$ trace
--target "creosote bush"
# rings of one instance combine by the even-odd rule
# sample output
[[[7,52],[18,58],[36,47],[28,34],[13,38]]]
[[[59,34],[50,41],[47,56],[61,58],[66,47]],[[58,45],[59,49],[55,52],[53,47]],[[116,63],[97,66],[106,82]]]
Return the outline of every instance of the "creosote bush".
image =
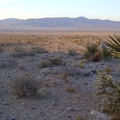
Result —
[[[39,97],[37,98],[41,97],[41,92],[40,94],[39,90],[41,87],[41,82],[33,78],[28,76],[29,77],[19,77],[15,79],[12,83],[13,93],[17,98],[28,97]]]
[[[29,51],[28,51],[25,49],[21,47],[15,47],[14,49],[14,53],[12,55],[13,58],[23,58],[25,56],[34,56],[35,54]]]
[[[104,59],[112,57],[112,55],[110,51],[106,48],[104,49],[102,49],[101,54]]]
[[[31,53],[37,53],[38,54],[43,53],[47,53],[49,52],[45,49],[40,47],[31,47]]]
[[[76,50],[72,49],[68,50],[68,55],[73,56],[77,55],[77,54]]]
[[[119,114],[120,116],[120,81],[114,82],[114,80],[113,80],[111,75],[106,74],[106,72],[102,72],[104,73],[98,73],[98,77],[96,78],[100,81],[96,84],[97,89],[99,90],[98,95],[102,95],[105,96],[105,100],[104,98],[103,101],[101,103],[101,107],[103,110],[103,112],[105,112],[113,117],[114,117],[114,116]],[[118,120],[117,118],[116,120]]]
[[[38,65],[38,68],[44,68],[54,66],[61,65],[65,65],[65,63],[61,58],[57,57],[52,57],[54,58],[49,58],[49,59],[42,62]]]

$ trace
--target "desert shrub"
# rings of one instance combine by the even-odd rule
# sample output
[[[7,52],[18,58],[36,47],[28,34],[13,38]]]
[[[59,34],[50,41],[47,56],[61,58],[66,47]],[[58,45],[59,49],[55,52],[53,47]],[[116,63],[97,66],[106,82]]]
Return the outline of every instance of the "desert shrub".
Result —
[[[38,65],[38,68],[44,68],[54,66],[61,65],[65,65],[65,62],[61,59],[58,57],[52,57],[54,58],[49,58],[49,59],[42,62]]]
[[[14,54],[13,52],[12,57],[17,58],[21,58],[25,56],[34,56],[34,53],[28,51],[21,47],[15,47],[14,50]]]
[[[83,62],[79,62],[78,67],[80,67],[82,70],[84,67],[84,63]]]
[[[118,36],[114,34],[113,38],[112,36],[109,36],[110,40],[108,40],[109,42],[107,45],[109,48],[113,53],[117,53],[120,54],[120,36]]]
[[[46,60],[44,61],[37,65],[39,66],[36,67],[40,68],[44,68],[52,66],[51,62],[48,60]]]
[[[4,50],[3,51],[3,47],[4,46],[0,45],[0,52],[1,54]]]
[[[96,44],[89,44],[86,46],[86,50],[84,56],[87,60],[95,62],[98,62],[100,57],[99,48],[98,50],[98,45]]]
[[[68,52],[68,55],[73,56],[77,55],[77,54],[76,50],[72,49],[71,48]]]
[[[84,119],[82,116],[78,116],[74,119],[77,120],[84,120]]]
[[[74,86],[68,86],[67,88],[66,86],[66,91],[69,92],[75,92],[76,91],[76,87]]]
[[[112,56],[111,52],[107,49],[102,49],[101,54],[104,59],[109,58]]]
[[[17,66],[17,62],[15,60],[9,59],[5,59],[7,60],[1,60],[0,63],[0,68],[3,68],[1,69],[5,68],[16,67]]]
[[[39,90],[41,86],[41,82],[31,77],[20,77],[16,78],[12,83],[12,86],[14,95],[18,96],[17,97],[17,98],[28,97],[32,97],[30,96],[37,97],[42,97],[39,95],[41,95],[39,91]]]
[[[65,65],[65,63],[61,58],[57,57],[52,57],[54,58],[50,58],[49,61],[50,61],[52,65]]]
[[[96,44],[88,44],[86,47],[87,51],[89,54],[93,54],[97,52],[98,52],[98,45]]]
[[[104,70],[107,74],[111,72],[111,68],[109,67],[105,67]]]
[[[101,103],[101,107],[103,110],[103,112],[105,112],[111,115],[112,116],[120,114],[120,81],[117,81],[116,84],[112,78],[112,76],[107,74],[104,72],[101,73],[98,73],[98,75],[97,79],[99,80],[96,85],[97,89],[99,90],[98,95],[102,95],[105,96]]]
[[[23,48],[19,46],[18,46],[13,49],[15,53],[16,52],[22,52]]]
[[[120,59],[120,54],[116,53],[113,53],[112,56],[117,59]]]
[[[43,53],[47,53],[49,52],[45,49],[40,47],[32,47],[31,50],[32,53],[39,53],[37,54]]]

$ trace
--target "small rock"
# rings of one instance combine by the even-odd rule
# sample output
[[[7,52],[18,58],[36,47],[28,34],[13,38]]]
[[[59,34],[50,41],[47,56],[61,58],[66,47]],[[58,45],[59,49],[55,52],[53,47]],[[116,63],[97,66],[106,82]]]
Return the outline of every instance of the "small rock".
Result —
[[[32,107],[31,110],[36,110],[36,108],[34,107]]]
[[[56,99],[55,97],[54,101],[58,101],[57,97]]]
[[[54,102],[53,105],[56,106],[57,104],[58,103]]]
[[[95,110],[92,110],[91,113],[91,115],[95,116],[97,120],[109,120],[111,118],[105,114]]]
[[[83,84],[88,85],[87,81],[86,83]]]
[[[17,120],[15,119],[17,118],[13,117],[9,120]]]
[[[69,111],[74,111],[74,108],[70,107],[67,107],[66,110]]]
[[[71,118],[73,116],[69,115],[68,114],[68,118]]]

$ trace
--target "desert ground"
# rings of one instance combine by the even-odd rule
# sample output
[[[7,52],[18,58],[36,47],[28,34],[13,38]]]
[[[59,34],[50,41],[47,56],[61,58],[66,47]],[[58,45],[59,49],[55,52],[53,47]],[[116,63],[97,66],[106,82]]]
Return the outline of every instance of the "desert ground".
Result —
[[[120,35],[120,32],[66,32],[58,32],[54,31],[50,32],[34,31],[24,31],[22,32],[18,31],[14,32],[6,31],[0,31],[0,49],[2,49],[0,55],[0,120],[9,120],[14,118],[17,120],[110,120],[110,116],[98,112],[100,108],[99,106],[103,97],[96,95],[97,91],[95,87],[95,83],[97,82],[96,74],[97,76],[97,71],[102,71],[109,67],[111,69],[110,74],[115,79],[120,79],[120,59],[113,58],[109,59],[101,60],[98,62],[93,62],[85,60],[83,56],[86,49],[85,46],[90,43],[94,43],[102,45],[109,39],[109,35],[115,34]],[[42,83],[40,90],[42,93],[41,98],[28,97],[18,98],[13,94],[13,89],[11,83],[19,77],[28,77],[28,76],[38,80]],[[40,63],[52,58],[57,58],[61,60],[65,64],[60,64],[44,67],[40,67]],[[32,52],[33,48],[42,48],[48,52],[40,51],[36,51]],[[71,49],[76,51],[77,54],[73,55],[67,54]]]

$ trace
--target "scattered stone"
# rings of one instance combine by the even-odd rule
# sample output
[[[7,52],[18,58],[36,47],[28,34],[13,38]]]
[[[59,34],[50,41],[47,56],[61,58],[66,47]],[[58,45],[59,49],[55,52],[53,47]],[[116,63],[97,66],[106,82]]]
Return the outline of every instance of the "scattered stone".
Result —
[[[72,107],[67,107],[66,110],[69,111],[74,111],[74,108]]]
[[[91,115],[96,116],[94,117],[98,120],[110,120],[110,117],[105,114],[95,110],[92,110],[91,113]]]
[[[32,107],[31,110],[37,110],[37,108],[36,107]]]
[[[13,117],[9,120],[17,120],[15,119],[17,118]]]
[[[56,106],[57,104],[58,103],[54,102],[53,105]]]

